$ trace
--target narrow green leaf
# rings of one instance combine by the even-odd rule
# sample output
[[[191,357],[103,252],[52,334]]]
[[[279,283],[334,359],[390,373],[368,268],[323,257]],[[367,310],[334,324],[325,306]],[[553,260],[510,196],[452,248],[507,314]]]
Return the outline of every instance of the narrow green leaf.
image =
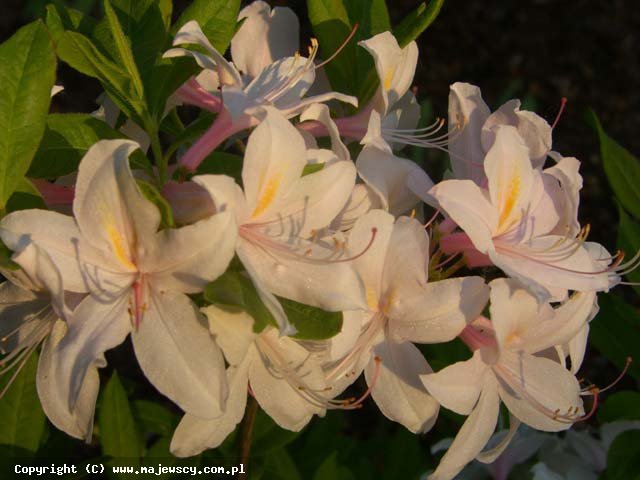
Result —
[[[115,47],[121,64],[128,73],[138,98],[144,99],[144,89],[136,63],[133,56],[129,39],[125,36],[117,16],[114,11],[109,0],[104,0],[105,17],[108,23]]]
[[[35,351],[27,358],[25,363],[6,393],[0,400],[0,441],[0,445],[8,445],[34,453],[38,448],[45,426],[45,417],[41,407],[36,388],[36,375],[38,360],[38,356]],[[13,371],[2,377],[0,388],[4,388],[14,372]]]
[[[79,11],[59,5],[49,4],[47,8],[46,20],[45,21],[51,35],[52,39],[56,45],[66,30],[74,31],[92,37],[98,22],[93,18]]]
[[[263,410],[259,409],[256,416],[251,450],[252,454],[256,456],[263,455],[272,450],[282,448],[294,441],[302,432],[295,432],[283,429],[278,426],[269,415],[266,414]]]
[[[174,228],[175,224],[171,207],[167,201],[155,187],[148,182],[138,179],[136,182],[143,196],[154,204],[158,208],[161,215],[161,229]]]
[[[242,175],[243,159],[241,156],[225,152],[215,151],[207,157],[205,159],[198,168],[196,172],[197,175],[206,174],[227,175],[235,179],[240,184],[242,184]]]
[[[616,196],[624,208],[636,218],[640,220],[640,161],[627,150],[607,135],[603,129],[595,113],[591,111],[589,120],[599,136],[601,156],[605,173],[612,188]]]
[[[612,479],[636,480],[640,479],[640,430],[632,430],[623,433],[617,437],[610,446],[607,457],[607,461],[606,478]]]
[[[445,0],[429,0],[422,3],[401,21],[394,29],[394,34],[401,48],[405,46],[414,40],[430,26],[439,14]]]
[[[170,437],[178,423],[178,417],[165,407],[157,403],[146,400],[136,400],[132,402],[132,409],[135,419],[142,428],[144,432],[153,433]]]
[[[103,454],[118,459],[126,459],[130,461],[140,458],[141,454],[136,426],[133,417],[127,395],[120,381],[118,374],[114,372],[103,391],[98,411],[98,421],[102,450]]]
[[[262,478],[272,480],[301,480],[301,476],[296,466],[288,452],[284,449],[276,449],[268,452],[265,457],[264,461]]]
[[[631,218],[619,204],[618,209],[620,221],[618,229],[617,245],[620,250],[624,251],[628,258],[633,257],[640,249],[640,224]],[[626,275],[629,281],[636,283],[640,283],[640,270],[636,269],[630,272]],[[640,285],[633,285],[633,287],[638,294],[640,294]]]
[[[147,117],[145,101],[138,96],[129,76],[116,64],[104,56],[88,38],[76,32],[66,31],[60,40],[57,47],[58,57],[73,68],[84,74],[99,80],[111,98],[126,115],[140,124],[144,124]]]
[[[173,32],[175,34],[181,26],[192,20],[196,20],[211,43],[220,53],[224,53],[227,49],[235,32],[238,14],[240,9],[240,0],[195,0],[188,6],[179,18],[174,27]]]
[[[44,133],[46,117],[49,107],[51,90],[54,84],[56,63],[55,56],[48,32],[42,21],[37,21],[22,28],[8,40],[0,46],[0,83],[2,90],[0,97],[0,209],[4,208],[7,201],[27,171]]]
[[[199,68],[194,60],[190,57],[172,57],[174,58],[159,59],[155,65],[151,73],[145,80],[145,88],[150,114],[159,121],[164,115],[167,100],[183,84],[191,77],[198,73]]]
[[[640,420],[640,392],[632,391],[624,391],[615,393],[608,397],[598,411],[598,418],[599,422],[604,423],[620,420]]]
[[[342,329],[343,317],[341,312],[327,312],[318,308],[307,305],[283,298],[279,298],[281,304],[289,320],[295,327],[297,331],[295,338],[306,340],[322,340],[330,338],[339,333]]]
[[[301,176],[303,177],[307,175],[315,173],[323,169],[325,164],[321,163],[317,163],[315,164],[306,164],[304,168]]]
[[[231,270],[227,270],[224,274],[214,281],[207,285],[204,291],[204,297],[207,301],[220,307],[233,310],[240,309],[245,311],[254,318],[254,325],[253,329],[257,333],[263,330],[266,326],[270,325],[277,326],[275,319],[271,313],[266,307],[260,298],[254,286],[249,278],[240,272]]]
[[[599,299],[600,312],[591,323],[590,342],[608,359],[622,371],[629,356],[635,359],[640,358],[640,315],[629,305],[625,303],[623,299],[613,294],[600,294]],[[629,368],[629,374],[640,380],[640,365],[635,361]]]
[[[19,270],[20,266],[11,260],[13,253],[0,239],[0,267],[5,269],[12,270]]]

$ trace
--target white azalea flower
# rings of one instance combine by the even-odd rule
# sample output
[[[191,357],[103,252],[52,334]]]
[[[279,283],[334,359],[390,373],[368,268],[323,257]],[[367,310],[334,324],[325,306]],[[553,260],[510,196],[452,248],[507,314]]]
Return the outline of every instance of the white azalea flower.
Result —
[[[538,354],[550,348],[562,345],[574,336],[588,319],[594,304],[595,293],[577,293],[555,311],[546,303],[541,303],[513,279],[499,279],[491,282],[491,322],[482,316],[464,329],[460,338],[475,351],[471,359],[451,365],[436,373],[421,376],[423,383],[434,398],[444,407],[468,417],[436,470],[429,478],[433,480],[453,478],[474,457],[490,464],[505,449],[521,421],[538,430],[559,431],[567,429],[584,414],[580,386],[574,375],[557,362]],[[511,415],[509,434],[490,450],[481,453],[494,431],[498,420],[500,401],[504,402]]]
[[[218,210],[228,208],[235,212],[239,230],[236,252],[246,269],[263,301],[274,315],[284,334],[294,332],[274,294],[330,311],[360,308],[364,303],[362,288],[357,276],[346,257],[343,243],[337,237],[317,238],[318,232],[328,226],[345,205],[353,188],[356,173],[352,161],[330,161],[318,172],[302,176],[308,154],[302,136],[277,110],[269,108],[262,122],[249,137],[242,172],[244,191],[228,177],[208,175],[196,176],[192,180],[209,191]]]
[[[23,271],[2,270],[3,275],[10,280],[0,284],[0,352],[7,355],[0,362],[1,374],[12,374],[0,395],[2,397],[21,370],[31,354],[38,346],[42,345],[36,377],[36,386],[44,412],[54,425],[73,437],[90,440],[92,435],[94,410],[99,388],[99,377],[95,366],[89,367],[81,384],[77,402],[71,410],[62,398],[57,381],[59,358],[56,347],[67,330],[66,324],[61,318],[67,315],[61,275],[47,254],[32,243],[28,243],[11,257],[18,264],[31,267],[31,277]],[[72,305],[77,304],[84,295],[67,294],[66,302]]]
[[[216,337],[230,365],[227,370],[230,391],[226,411],[215,419],[204,419],[186,413],[175,432],[171,444],[171,452],[179,456],[192,456],[208,448],[215,448],[234,430],[243,418],[248,390],[254,396],[261,407],[279,426],[287,430],[300,431],[314,415],[324,415],[325,409],[332,407],[332,402],[326,398],[327,391],[321,364],[302,345],[291,338],[279,335],[277,329],[268,326],[259,334],[253,331],[253,319],[245,312],[229,312],[214,306],[203,309],[209,320],[211,331]]]
[[[80,164],[73,207],[75,218],[49,211],[25,210],[12,213],[2,220],[0,235],[7,246],[15,250],[28,239],[49,254],[61,273],[68,291],[90,293],[68,317],[68,332],[57,347],[60,362],[56,379],[70,410],[74,408],[88,368],[96,362],[103,363],[103,352],[118,345],[131,333],[135,352],[142,369],[153,385],[185,410],[205,417],[218,415],[222,410],[227,393],[222,355],[200,320],[197,308],[184,293],[196,293],[223,272],[232,258],[236,235],[236,227],[231,213],[220,213],[187,227],[159,231],[160,214],[157,208],[142,196],[129,169],[128,157],[139,146],[133,142],[122,140],[99,141],[89,150]],[[33,267],[23,265],[28,274]]]
[[[420,351],[410,342],[423,343],[445,342],[453,339],[465,328],[467,321],[479,315],[487,299],[488,289],[480,277],[459,278],[427,283],[428,237],[420,222],[403,216],[394,223],[394,217],[378,209],[368,213],[358,221],[350,233],[349,244],[354,251],[360,251],[368,244],[371,228],[377,228],[376,239],[366,252],[353,262],[365,285],[368,304],[367,310],[345,313],[343,332],[333,339],[333,356],[338,360],[328,369],[327,380],[338,392],[354,381],[363,369],[373,398],[387,417],[402,424],[414,433],[428,431],[436,420],[438,405],[421,384],[419,376],[432,371]]]
[[[546,121],[533,112],[520,111],[520,100],[510,100],[492,113],[482,98],[479,88],[470,84],[458,82],[450,86],[449,105],[449,128],[451,137],[448,145],[454,177],[458,179],[469,179],[481,186],[486,186],[484,167],[485,156],[490,150],[496,139],[496,127],[503,125],[510,125],[516,128],[530,152],[531,162],[535,168],[541,168],[551,150],[552,138],[552,128]]]
[[[572,184],[562,184],[560,165],[551,172],[541,172],[532,166],[528,149],[514,126],[500,126],[495,128],[495,140],[484,161],[484,168],[488,183],[487,188],[482,188],[471,180],[444,180],[428,192],[436,199],[440,206],[464,232],[441,238],[441,249],[447,253],[476,251],[484,256],[484,263],[496,265],[512,277],[518,278],[542,298],[565,299],[568,289],[580,291],[606,290],[619,281],[619,273],[634,262],[620,265],[621,255],[612,257],[598,244],[585,242],[587,230],[576,232],[575,223],[576,210],[566,211],[566,203],[575,196]],[[471,265],[483,264],[482,257]]]
[[[245,22],[232,41],[231,51],[233,63],[228,62],[211,44],[196,21],[190,21],[179,30],[173,42],[174,48],[167,51],[165,57],[192,55],[204,71],[196,80],[187,84],[187,88],[179,91],[186,101],[220,113],[215,122],[194,146],[181,158],[180,163],[190,170],[195,170],[199,163],[225,139],[237,132],[256,125],[259,121],[257,117],[262,107],[271,106],[278,109],[288,118],[298,115],[309,105],[334,99],[357,106],[357,98],[335,92],[329,92],[305,98],[316,77],[314,60],[318,49],[317,40],[313,39],[308,59],[297,54],[297,36],[292,30],[281,29],[297,22],[294,14],[287,9],[275,9],[269,14],[269,7],[263,2],[255,2],[240,13],[240,18]],[[198,45],[206,50],[206,54],[178,47],[190,44]]]

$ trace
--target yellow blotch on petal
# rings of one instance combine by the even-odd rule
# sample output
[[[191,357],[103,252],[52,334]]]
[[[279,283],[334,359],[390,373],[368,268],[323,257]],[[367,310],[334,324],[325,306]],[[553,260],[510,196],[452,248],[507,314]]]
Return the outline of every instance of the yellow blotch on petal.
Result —
[[[114,252],[117,258],[126,266],[131,269],[135,270],[136,267],[131,260],[129,256],[122,237],[120,233],[117,229],[113,224],[108,224],[106,228],[108,236],[113,247]]]
[[[368,286],[366,288],[366,296],[367,304],[370,310],[373,311],[377,311],[378,309],[378,297],[374,289]]]
[[[383,86],[386,91],[390,90],[392,85],[393,78],[395,73],[395,69],[391,68],[386,71],[385,74],[383,82]]]
[[[252,216],[255,217],[259,215],[266,210],[273,201],[275,197],[280,186],[281,180],[281,174],[277,174],[270,177],[267,182],[262,192]]]
[[[518,172],[516,172],[509,181],[506,191],[501,188],[501,195],[500,202],[501,206],[499,218],[499,230],[503,231],[509,228],[513,220],[507,223],[511,216],[515,207],[521,191],[521,178]]]

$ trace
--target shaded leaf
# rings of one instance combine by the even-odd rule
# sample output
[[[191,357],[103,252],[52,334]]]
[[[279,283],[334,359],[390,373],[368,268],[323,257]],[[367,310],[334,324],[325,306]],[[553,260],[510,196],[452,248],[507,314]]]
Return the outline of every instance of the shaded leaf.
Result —
[[[622,391],[611,395],[606,400],[602,406],[598,411],[598,419],[601,423],[605,423],[620,420],[640,420],[640,393],[633,391]]]
[[[171,207],[164,197],[161,194],[153,185],[143,180],[138,179],[136,182],[143,196],[157,207],[161,216],[161,229],[174,228],[175,224]]]
[[[640,479],[640,431],[634,430],[625,432],[618,436],[612,443],[607,456],[607,463],[606,478],[611,479],[616,479],[635,480]]]
[[[224,53],[228,48],[235,31],[238,15],[240,8],[240,0],[195,0],[187,7],[179,18],[174,27],[173,31],[174,35],[183,25],[192,20],[196,20],[211,43],[220,53]]]
[[[341,312],[327,312],[321,309],[283,298],[278,298],[291,324],[295,326],[297,332],[294,338],[305,340],[321,340],[331,338],[340,332],[342,328],[343,317]]]
[[[430,0],[421,3],[394,28],[394,35],[402,48],[414,40],[430,26],[439,14],[445,0]]]
[[[44,133],[46,117],[49,107],[51,90],[54,84],[56,63],[52,46],[47,29],[40,20],[22,28],[9,39],[0,46],[0,83],[2,90],[0,97],[0,208],[4,208],[7,201],[27,171]]]

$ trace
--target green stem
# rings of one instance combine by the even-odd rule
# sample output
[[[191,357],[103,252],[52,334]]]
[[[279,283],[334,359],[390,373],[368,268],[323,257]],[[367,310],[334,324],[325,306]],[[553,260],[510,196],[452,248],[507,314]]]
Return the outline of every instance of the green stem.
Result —
[[[248,464],[250,455],[254,425],[258,407],[257,402],[253,396],[249,394],[244,417],[241,426],[241,434],[239,442],[239,463],[243,465],[245,473],[241,473],[239,476],[239,480],[246,480],[247,478]]]

